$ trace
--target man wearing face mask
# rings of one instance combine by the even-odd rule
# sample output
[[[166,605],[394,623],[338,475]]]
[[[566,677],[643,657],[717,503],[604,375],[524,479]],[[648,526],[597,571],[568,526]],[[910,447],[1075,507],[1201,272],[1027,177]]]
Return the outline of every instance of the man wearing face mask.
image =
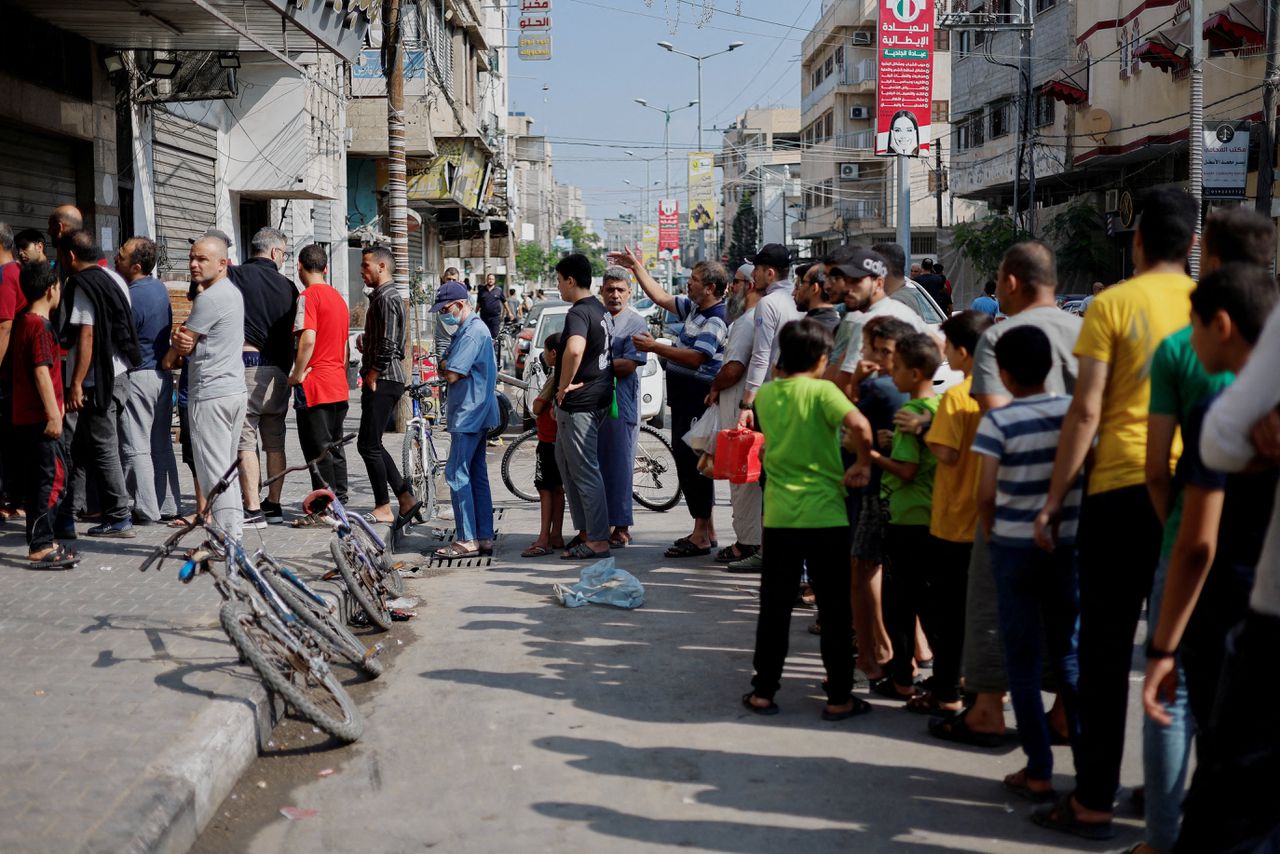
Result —
[[[500,420],[496,396],[497,368],[491,336],[486,325],[471,307],[466,289],[457,282],[445,282],[438,291],[432,310],[452,332],[449,348],[445,356],[445,378],[449,384],[446,419],[451,441],[445,476],[450,489],[456,527],[456,542],[435,551],[435,557],[452,560],[493,554],[493,510],[486,458],[486,435]]]
[[[443,314],[437,314],[434,326],[433,339],[433,351],[437,361],[437,368],[448,349],[453,332],[451,328],[443,322]],[[441,287],[450,282],[460,282],[460,271],[455,267],[449,267],[443,273]]]

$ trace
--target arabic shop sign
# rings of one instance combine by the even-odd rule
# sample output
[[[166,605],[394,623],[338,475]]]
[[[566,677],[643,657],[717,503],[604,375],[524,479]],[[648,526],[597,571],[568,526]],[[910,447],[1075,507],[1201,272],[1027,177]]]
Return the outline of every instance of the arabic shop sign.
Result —
[[[551,14],[552,0],[520,0],[519,36],[517,41],[518,57],[523,60],[545,61],[552,59],[553,47],[551,31],[552,23]]]
[[[876,155],[917,157],[928,153],[931,136],[932,102],[932,58],[934,46],[934,0],[880,0],[876,39],[877,63]]]
[[[1247,197],[1247,184],[1250,125],[1247,121],[1206,121],[1203,125],[1204,155],[1203,166],[1202,193],[1205,199],[1242,199]]]

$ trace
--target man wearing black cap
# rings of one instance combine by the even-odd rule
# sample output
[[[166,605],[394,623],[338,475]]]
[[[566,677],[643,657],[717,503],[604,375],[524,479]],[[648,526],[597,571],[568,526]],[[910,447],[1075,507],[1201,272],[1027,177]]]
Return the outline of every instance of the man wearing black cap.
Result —
[[[790,250],[780,244],[767,244],[755,255],[746,259],[755,266],[752,275],[754,286],[765,293],[756,306],[755,327],[751,357],[745,374],[743,399],[739,405],[743,413],[739,424],[751,425],[750,410],[759,387],[770,378],[778,356],[778,334],[785,323],[803,318],[794,301],[794,283],[790,280],[791,264]]]

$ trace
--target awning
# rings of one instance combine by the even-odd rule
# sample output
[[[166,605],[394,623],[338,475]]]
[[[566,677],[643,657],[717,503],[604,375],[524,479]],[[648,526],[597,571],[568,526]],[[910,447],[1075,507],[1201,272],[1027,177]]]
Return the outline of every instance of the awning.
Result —
[[[1056,100],[1069,104],[1078,104],[1085,103],[1088,99],[1088,72],[1089,64],[1086,60],[1057,70],[1041,87],[1043,92]]]
[[[1202,35],[1209,42],[1212,49],[1224,51],[1235,50],[1250,46],[1259,46],[1263,44],[1265,33],[1265,11],[1259,0],[1239,0],[1212,14],[1205,19],[1202,29]]]
[[[1188,67],[1190,62],[1190,40],[1192,36],[1191,22],[1188,20],[1155,33],[1137,47],[1135,55],[1138,60],[1166,72],[1179,71]]]

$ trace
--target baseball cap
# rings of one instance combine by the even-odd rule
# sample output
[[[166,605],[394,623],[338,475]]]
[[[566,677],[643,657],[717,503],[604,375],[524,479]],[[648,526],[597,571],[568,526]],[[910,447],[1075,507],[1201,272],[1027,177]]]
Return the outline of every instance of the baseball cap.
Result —
[[[441,284],[436,293],[436,300],[430,311],[439,312],[447,305],[456,301],[468,299],[468,291],[460,282],[450,281]]]
[[[764,246],[754,256],[748,256],[745,260],[754,265],[762,265],[777,269],[783,269],[791,267],[791,252],[781,244],[771,243]]]
[[[231,238],[227,235],[225,231],[215,228],[210,228],[197,237],[188,238],[189,244],[193,244],[199,240],[210,237],[218,239],[225,243],[229,249],[233,244]]]
[[[832,254],[828,269],[829,274],[842,276],[849,279],[861,279],[869,276],[882,277],[887,276],[888,268],[883,256],[873,250],[860,246],[843,246],[836,249]]]

